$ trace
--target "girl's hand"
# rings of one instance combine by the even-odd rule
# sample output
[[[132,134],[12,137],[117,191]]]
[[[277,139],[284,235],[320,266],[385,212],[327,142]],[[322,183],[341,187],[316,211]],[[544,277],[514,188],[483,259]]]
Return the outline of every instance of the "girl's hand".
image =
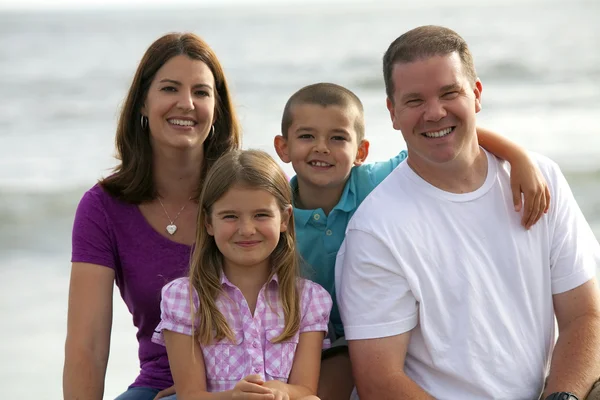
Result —
[[[513,197],[513,202],[515,207],[515,211],[519,212],[523,209],[522,225],[527,229],[534,225],[549,208],[550,202],[550,194],[548,186],[544,177],[534,163],[527,157],[521,159],[522,161],[512,163],[510,178]],[[524,206],[522,202],[521,192],[523,194],[524,200]]]
[[[284,392],[277,389],[271,389],[274,396],[274,400],[290,400],[290,398],[287,392]]]
[[[238,382],[235,386],[232,393],[232,399],[237,400],[272,400],[276,399],[271,389],[262,385],[265,383],[259,375],[249,375]]]
[[[175,391],[175,387],[174,385],[170,387],[159,392],[154,398],[154,400],[158,400],[164,397],[166,397],[176,393]]]
[[[272,381],[265,382],[264,385],[265,387],[270,388],[274,396],[274,400],[289,400],[290,398],[288,393],[285,389],[285,384],[278,380],[270,380]]]

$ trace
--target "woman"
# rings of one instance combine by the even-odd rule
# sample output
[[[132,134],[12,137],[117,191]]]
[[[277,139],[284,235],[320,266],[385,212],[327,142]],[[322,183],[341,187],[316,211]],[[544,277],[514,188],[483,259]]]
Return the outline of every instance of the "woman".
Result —
[[[160,321],[160,290],[165,283],[187,274],[191,249],[195,237],[198,193],[207,170],[224,153],[240,147],[240,129],[222,68],[215,54],[202,39],[192,34],[168,34],[155,41],[146,52],[136,72],[118,123],[116,142],[119,164],[112,175],[102,180],[84,195],[78,207],[74,222],[72,264],[63,386],[65,399],[102,399],[111,334],[113,281],[117,285],[138,329],[140,375],[117,400],[150,400],[175,393],[165,348],[151,342],[152,333]]]

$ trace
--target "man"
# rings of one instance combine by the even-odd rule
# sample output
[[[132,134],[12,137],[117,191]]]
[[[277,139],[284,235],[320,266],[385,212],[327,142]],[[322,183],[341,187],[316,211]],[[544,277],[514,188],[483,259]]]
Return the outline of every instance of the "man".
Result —
[[[360,400],[407,399],[584,399],[600,375],[600,295],[594,275],[600,263],[600,248],[557,165],[546,158],[534,155],[551,189],[551,209],[530,231],[522,228],[512,206],[508,165],[478,146],[475,114],[481,110],[482,85],[477,77],[469,49],[461,36],[444,27],[426,26],[409,31],[392,42],[383,59],[388,108],[394,128],[402,131],[408,150],[407,163],[400,164],[365,200],[348,225],[347,236],[336,261],[336,290]],[[555,316],[558,323],[558,342],[555,338]]]

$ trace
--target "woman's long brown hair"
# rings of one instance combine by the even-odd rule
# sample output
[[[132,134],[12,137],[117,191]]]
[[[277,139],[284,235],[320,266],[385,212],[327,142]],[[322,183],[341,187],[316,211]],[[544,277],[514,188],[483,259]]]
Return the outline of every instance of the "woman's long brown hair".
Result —
[[[120,161],[112,175],[100,181],[100,185],[112,196],[133,204],[137,204],[155,199],[157,195],[153,177],[152,165],[153,161],[149,133],[142,128],[140,123],[141,111],[151,84],[158,70],[174,56],[185,55],[192,59],[204,62],[212,72],[215,82],[215,116],[214,131],[204,142],[204,159],[200,179],[204,178],[206,172],[219,157],[231,150],[239,149],[241,145],[241,129],[232,102],[230,93],[223,69],[215,53],[200,37],[190,33],[172,33],[163,36],[154,42],[147,50],[138,66],[119,118],[115,140],[117,157]],[[198,192],[202,183],[198,182]]]

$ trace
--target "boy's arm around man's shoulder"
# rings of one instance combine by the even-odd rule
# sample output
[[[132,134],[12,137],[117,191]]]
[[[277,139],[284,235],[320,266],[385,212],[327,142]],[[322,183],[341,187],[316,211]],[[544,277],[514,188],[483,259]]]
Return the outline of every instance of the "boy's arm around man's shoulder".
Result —
[[[376,186],[380,183],[401,163],[406,159],[408,154],[406,150],[402,150],[400,153],[393,157],[388,160],[375,162],[375,163],[368,164],[364,165],[369,169],[369,173],[374,186]]]
[[[355,168],[353,174],[355,174],[356,185],[362,199],[363,199],[376,187],[391,174],[392,171],[407,158],[407,154],[406,150],[402,150],[399,154],[387,160],[363,164]]]

